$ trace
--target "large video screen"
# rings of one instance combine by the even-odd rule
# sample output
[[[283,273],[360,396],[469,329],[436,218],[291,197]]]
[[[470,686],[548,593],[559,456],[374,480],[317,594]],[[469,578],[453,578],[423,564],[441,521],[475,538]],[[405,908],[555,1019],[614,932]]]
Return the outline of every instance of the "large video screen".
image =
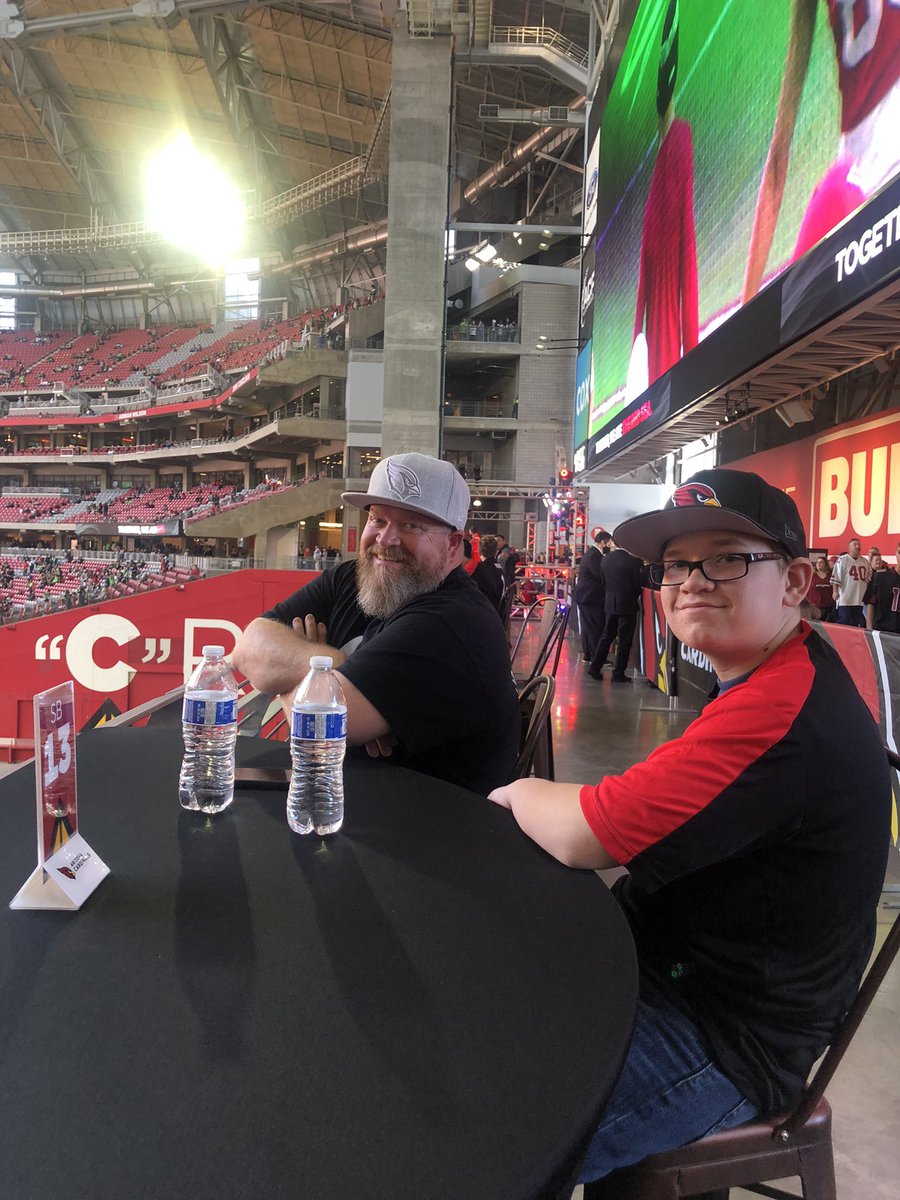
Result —
[[[588,144],[595,147],[599,127],[599,162],[595,224],[585,251],[581,277],[593,287],[593,303],[582,303],[582,342],[593,338],[593,390],[585,442],[576,438],[576,463],[589,468],[610,454],[624,416],[641,411],[640,399],[666,373],[727,323],[738,311],[892,180],[900,167],[900,3],[891,0],[644,0],[638,5],[606,104],[592,110]],[[647,418],[655,406],[643,405]]]

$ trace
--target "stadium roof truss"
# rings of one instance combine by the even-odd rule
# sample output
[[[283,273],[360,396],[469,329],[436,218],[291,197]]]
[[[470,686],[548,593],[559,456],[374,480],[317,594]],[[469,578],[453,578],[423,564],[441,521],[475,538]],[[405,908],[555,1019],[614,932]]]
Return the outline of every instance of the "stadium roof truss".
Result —
[[[142,220],[143,157],[171,135],[183,130],[236,181],[256,222],[256,246],[273,261],[302,260],[304,248],[379,226],[386,213],[392,27],[400,0],[243,0],[5,0],[0,6],[0,262],[34,282],[131,270],[142,280],[161,278],[168,267],[186,272],[185,260],[148,231]],[[588,79],[591,6],[608,19],[614,0],[453,0],[405,0],[411,32],[424,36],[456,35],[454,154],[456,172],[472,179],[501,160],[530,135],[548,109],[568,108],[582,97]],[[579,130],[558,130],[560,157],[545,143],[521,165],[532,168],[531,199],[555,176],[577,191],[581,155],[571,151]],[[514,204],[508,176],[484,205]],[[505,118],[491,121],[479,115],[482,105],[504,106]],[[340,261],[316,265],[314,269],[340,277]],[[383,271],[383,241],[375,259]]]

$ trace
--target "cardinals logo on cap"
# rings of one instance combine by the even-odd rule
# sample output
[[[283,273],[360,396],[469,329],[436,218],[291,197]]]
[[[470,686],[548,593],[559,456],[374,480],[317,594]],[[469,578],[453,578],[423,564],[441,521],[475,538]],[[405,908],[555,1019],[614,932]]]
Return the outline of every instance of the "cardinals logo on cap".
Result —
[[[421,497],[418,475],[408,467],[388,459],[385,464],[388,483],[392,492],[401,500],[408,500],[413,497]]]
[[[699,483],[690,483],[679,487],[674,492],[671,499],[671,506],[676,507],[685,507],[701,505],[716,507],[722,507],[713,489],[707,485]]]

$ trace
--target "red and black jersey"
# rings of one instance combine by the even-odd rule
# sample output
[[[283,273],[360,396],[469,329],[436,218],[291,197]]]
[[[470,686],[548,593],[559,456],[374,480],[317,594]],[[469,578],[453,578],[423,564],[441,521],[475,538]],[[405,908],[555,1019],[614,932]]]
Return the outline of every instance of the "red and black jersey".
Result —
[[[853,129],[872,111],[897,82],[900,68],[900,9],[895,3],[872,0],[828,0],[829,16],[837,52],[839,89],[841,97],[841,128],[843,132]]]
[[[633,931],[642,968],[694,1015],[724,1073],[763,1111],[772,1112],[794,1101],[809,1071],[853,997],[873,943],[877,900],[883,882],[890,828],[890,787],[887,763],[876,724],[837,654],[804,622],[802,629],[745,680],[725,689],[679,737],[624,773],[581,791],[582,810],[606,850],[630,870],[617,891]]]
[[[874,604],[873,626],[875,630],[896,634],[900,633],[900,576],[893,567],[875,573],[869,581],[863,600],[864,605]]]

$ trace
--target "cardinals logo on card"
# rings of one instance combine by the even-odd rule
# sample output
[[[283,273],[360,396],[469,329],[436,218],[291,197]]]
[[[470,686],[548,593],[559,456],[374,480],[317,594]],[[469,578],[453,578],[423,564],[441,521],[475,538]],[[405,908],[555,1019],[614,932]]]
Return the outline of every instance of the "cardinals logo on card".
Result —
[[[401,500],[407,500],[413,497],[421,497],[418,475],[405,465],[395,463],[388,459],[386,463],[386,471],[389,485],[393,493]]]
[[[701,505],[716,507],[721,507],[713,489],[707,485],[698,483],[692,483],[679,487],[674,491],[671,502],[673,507],[684,507]]]
[[[68,878],[73,880],[77,877],[75,873],[69,866],[57,868],[59,872]]]

